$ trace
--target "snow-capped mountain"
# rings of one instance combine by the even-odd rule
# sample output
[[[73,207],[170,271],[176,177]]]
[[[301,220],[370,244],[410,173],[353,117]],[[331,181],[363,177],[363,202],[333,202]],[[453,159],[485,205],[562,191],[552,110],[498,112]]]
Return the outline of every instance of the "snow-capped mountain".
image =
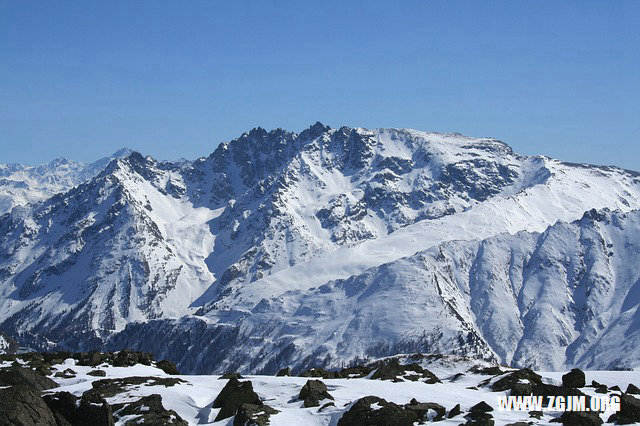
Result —
[[[112,159],[128,156],[132,152],[130,149],[122,148],[109,157],[105,157],[90,164],[75,161],[64,158],[57,158],[49,163],[35,166],[19,164],[6,164],[0,163],[0,215],[9,212],[15,205],[24,205],[44,200],[57,193],[64,192],[91,178],[101,171]]]
[[[570,164],[540,156],[519,156],[500,140],[399,129],[332,129],[317,123],[301,133],[256,129],[220,146],[208,157],[189,162],[166,163],[135,153],[115,159],[89,180],[39,203],[16,208],[0,218],[0,328],[33,348],[108,349],[127,347],[146,350],[177,361],[184,371],[215,372],[229,370],[273,372],[281,367],[332,366],[409,351],[469,354],[514,365],[553,369],[576,365],[592,368],[640,366],[636,310],[640,297],[634,265],[639,259],[640,174],[616,168]]]

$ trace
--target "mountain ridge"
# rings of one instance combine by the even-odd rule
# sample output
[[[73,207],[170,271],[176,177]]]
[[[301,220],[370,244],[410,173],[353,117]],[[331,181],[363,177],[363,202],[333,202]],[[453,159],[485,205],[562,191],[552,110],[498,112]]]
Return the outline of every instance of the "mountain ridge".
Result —
[[[600,338],[612,330],[585,328],[595,318],[607,315],[606,326],[630,332],[629,307],[570,303],[563,307],[570,313],[550,337],[536,332],[535,323],[522,323],[527,314],[520,306],[495,302],[505,297],[525,297],[515,288],[535,288],[534,274],[518,276],[501,293],[483,292],[514,272],[514,263],[488,262],[495,271],[472,279],[468,262],[487,262],[483,255],[469,251],[476,243],[519,251],[522,262],[544,257],[530,247],[547,231],[555,235],[558,222],[574,230],[555,242],[570,259],[583,257],[566,246],[572,239],[585,214],[635,216],[640,206],[640,175],[611,167],[575,165],[540,156],[520,156],[501,140],[400,129],[329,128],[318,122],[301,133],[257,128],[219,146],[211,155],[189,162],[159,162],[135,152],[112,161],[84,183],[36,204],[18,207],[0,218],[0,328],[36,348],[92,349],[133,347],[177,360],[185,371],[209,372],[230,369],[271,372],[288,363],[297,368],[346,362],[365,357],[379,357],[414,349],[469,354],[520,366],[530,364],[554,369],[573,364],[636,366],[640,356],[635,350],[617,357]],[[631,295],[628,304],[635,307],[634,287],[613,279],[633,280],[615,264],[603,281]],[[424,315],[400,311],[393,320],[394,305],[412,295],[418,301],[429,295]],[[443,268],[429,251],[450,243],[448,274],[440,270],[437,281],[424,268]],[[572,300],[565,269],[558,269],[548,280],[562,295],[558,300]],[[534,355],[533,342],[552,341],[549,358]],[[358,286],[370,287],[370,279],[378,283],[370,299],[357,300]],[[498,339],[500,326],[510,328],[519,341]],[[384,326],[365,313],[368,308],[391,323]],[[316,324],[334,324],[332,331],[315,329]],[[630,225],[630,244],[636,244],[635,225]],[[580,310],[589,308],[594,312],[586,321]],[[546,319],[556,315],[541,308]],[[595,233],[599,221],[587,226]],[[446,281],[448,292],[439,291]],[[445,319],[443,327],[433,322]]]

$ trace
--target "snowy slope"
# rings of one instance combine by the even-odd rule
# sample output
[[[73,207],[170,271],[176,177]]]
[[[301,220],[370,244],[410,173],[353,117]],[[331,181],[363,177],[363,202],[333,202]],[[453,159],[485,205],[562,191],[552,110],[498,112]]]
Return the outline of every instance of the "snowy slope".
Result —
[[[100,174],[67,192],[0,217],[0,327],[34,348],[140,348],[177,361],[185,372],[220,372],[227,369],[273,372],[286,363],[300,369],[309,365],[334,366],[357,359],[383,356],[412,350],[467,354],[512,364],[554,369],[576,364],[600,368],[639,365],[634,322],[638,294],[631,265],[637,261],[636,217],[640,208],[640,175],[617,168],[570,164],[539,156],[520,156],[498,140],[400,129],[331,129],[317,123],[301,133],[256,129],[220,146],[208,157],[191,162],[162,163],[136,153],[111,162]],[[610,257],[597,238],[621,248]],[[615,350],[625,344],[629,351]]]

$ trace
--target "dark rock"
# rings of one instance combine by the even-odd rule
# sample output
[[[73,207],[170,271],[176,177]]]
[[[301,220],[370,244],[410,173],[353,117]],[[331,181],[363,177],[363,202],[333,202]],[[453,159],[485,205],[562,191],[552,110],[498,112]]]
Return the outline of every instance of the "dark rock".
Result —
[[[69,368],[68,368],[63,371],[56,372],[54,376],[54,377],[65,378],[72,378],[76,377],[76,372],[73,370]]]
[[[493,367],[474,367],[469,370],[471,372],[475,374],[484,375],[492,375],[490,376],[500,375],[506,373],[500,367],[496,366],[491,366]]]
[[[149,377],[134,376],[130,377],[113,379],[102,379],[92,382],[92,387],[104,397],[112,397],[127,390],[127,387],[144,385],[145,386],[162,386],[169,387],[181,383],[187,383],[183,380],[178,378],[154,377]]]
[[[78,415],[80,420],[79,424],[89,424],[97,426],[110,426],[114,425],[113,415],[111,407],[102,396],[95,390],[92,389],[87,391],[82,395],[78,409]]]
[[[620,395],[620,411],[616,414],[618,414],[618,422],[622,424],[627,424],[635,422],[640,422],[640,400],[628,394],[624,393]]]
[[[304,407],[313,407],[321,405],[319,402],[324,399],[335,399],[328,392],[327,388],[325,384],[319,380],[308,380],[302,388],[297,399],[304,400]]]
[[[615,391],[622,392],[621,388],[617,385],[615,385],[609,388],[610,391]]]
[[[43,400],[40,395],[39,391],[28,385],[15,385],[8,388],[0,389],[0,425],[30,425],[55,426],[57,425],[54,415]]]
[[[153,358],[151,354],[143,352],[136,352],[128,350],[123,350],[116,353],[109,357],[108,356],[107,362],[111,363],[113,366],[120,367],[126,367],[136,365],[136,364],[151,365]]]
[[[243,375],[242,377],[239,373],[233,372],[229,372],[225,373],[219,377],[219,380],[223,380],[236,379],[238,380],[243,379]]]
[[[460,414],[461,414],[461,408],[460,404],[456,404],[449,412],[447,416],[447,418],[452,418]]]
[[[400,365],[397,359],[391,359],[378,367],[371,377],[372,380],[393,380],[401,378],[406,380],[415,381],[421,380],[428,384],[439,383],[440,381],[437,376],[431,372],[421,367],[419,364],[413,363],[405,365]]]
[[[464,425],[487,426],[494,426],[495,423],[491,414],[484,412],[475,411],[477,412],[472,412],[466,415],[465,418],[467,421]]]
[[[495,392],[508,390],[513,388],[514,384],[522,384],[520,380],[526,380],[533,385],[538,384],[542,384],[542,380],[541,376],[526,367],[525,369],[518,370],[510,373],[496,381],[491,387],[491,390]]]
[[[608,393],[608,389],[606,385],[602,385],[598,387],[595,390],[596,393],[605,394],[606,394]]]
[[[530,417],[538,419],[541,419],[543,415],[543,412],[541,411],[529,411],[528,413]]]
[[[633,394],[640,394],[640,389],[636,386],[635,385],[630,383],[627,388],[626,393]]]
[[[402,407],[375,396],[367,396],[356,401],[352,406],[339,420],[337,426],[409,426],[418,420],[417,414],[411,410],[407,410]],[[375,409],[370,406],[377,404],[380,408],[376,407]]]
[[[98,377],[104,377],[106,376],[106,372],[103,370],[98,369],[96,370],[92,370],[87,373],[87,375]]]
[[[269,424],[269,417],[279,412],[279,411],[267,405],[262,404],[262,405],[243,403],[237,411],[237,413],[234,418],[233,425],[236,426],[265,426]]]
[[[573,388],[580,388],[586,386],[586,380],[584,372],[579,369],[575,368],[562,376],[562,380],[563,386]]]
[[[0,369],[0,385],[4,386],[21,385],[25,385],[30,386],[36,390],[40,391],[59,387],[58,384],[49,378],[41,375],[27,367],[13,367],[5,369]]]
[[[51,411],[60,415],[68,422],[72,424],[77,421],[78,397],[68,392],[59,392],[42,396],[42,398]]]
[[[318,409],[318,412],[320,412],[327,408],[332,406],[335,407],[335,403],[333,402],[328,402],[326,403]]]
[[[313,368],[300,373],[299,377],[314,377],[326,379],[330,379],[341,378],[341,374],[338,372],[333,372],[325,370],[321,368]]]
[[[126,426],[142,424],[157,425],[175,425],[186,426],[189,424],[184,420],[173,410],[167,410],[162,404],[162,399],[160,395],[156,394],[152,394],[141,398],[135,402],[124,404],[118,404],[114,405],[115,415],[119,418],[126,416],[136,416],[124,422]]]
[[[291,375],[291,372],[290,367],[285,367],[287,368],[283,368],[277,372],[276,377],[280,377],[289,376]]]
[[[480,413],[484,413],[488,412],[493,411],[493,409],[490,405],[483,401],[480,402],[472,407],[471,406],[470,412],[473,413],[479,412]]]
[[[403,407],[406,409],[415,412],[420,420],[424,420],[439,421],[445,418],[446,413],[446,409],[442,405],[435,403],[430,402],[424,403],[419,403],[415,398],[410,401],[411,402]],[[434,411],[435,415],[431,419],[427,419],[429,411]]]
[[[94,367],[102,363],[105,358],[105,356],[99,352],[94,351],[86,353],[75,353],[73,358],[77,360],[78,365]]]
[[[232,416],[236,414],[237,411],[244,403],[262,406],[263,404],[259,397],[254,391],[250,381],[241,382],[234,378],[231,378],[213,402],[213,408],[219,408],[221,409],[216,418],[215,421],[219,421]]]
[[[157,362],[156,363],[156,367],[161,369],[162,370],[167,374],[172,375],[178,375],[180,374],[178,370],[176,365],[172,362],[168,360],[162,360]]]
[[[80,398],[68,392],[59,392],[43,396],[43,399],[52,412],[61,416],[70,424],[75,425],[82,425],[89,424],[99,426],[110,426],[115,425],[111,408],[103,397],[93,390],[89,390]]]
[[[566,411],[558,418],[551,420],[551,422],[556,422],[561,423],[565,426],[598,426],[604,423],[597,412],[577,411]]]
[[[340,370],[340,376],[343,378],[362,378],[368,376],[374,369],[370,367],[360,366],[355,366]]]

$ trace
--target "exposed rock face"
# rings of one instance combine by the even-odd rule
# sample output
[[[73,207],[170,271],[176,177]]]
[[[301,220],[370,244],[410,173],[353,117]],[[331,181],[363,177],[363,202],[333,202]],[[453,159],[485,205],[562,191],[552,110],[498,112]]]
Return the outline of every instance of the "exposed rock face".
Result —
[[[320,406],[320,401],[327,399],[335,399],[328,392],[327,388],[325,384],[319,380],[308,380],[302,388],[297,398],[304,401],[304,407],[311,407]]]
[[[491,386],[492,391],[496,392],[508,390],[512,389],[517,386],[526,384],[531,385],[541,385],[542,381],[541,376],[526,367],[525,369],[518,370],[507,374],[503,377],[494,382]]]
[[[0,389],[0,425],[32,425],[57,426],[56,419],[41,397],[39,391],[28,385],[15,385],[7,388]]]
[[[63,417],[70,425],[79,425],[90,424],[98,426],[113,426],[114,422],[112,410],[110,406],[102,396],[93,390],[85,392],[81,398],[79,398],[68,392],[60,392],[43,396],[43,400],[53,413]]]
[[[579,369],[572,369],[571,371],[562,376],[562,380],[563,386],[567,387],[578,388],[585,387],[586,383],[585,375],[583,371]]]
[[[270,416],[278,413],[278,411],[267,405],[260,405],[243,403],[238,410],[234,418],[233,425],[236,426],[265,426],[269,424],[269,418]]]
[[[374,380],[399,380],[422,381],[429,384],[437,383],[441,381],[434,374],[415,363],[404,365],[400,365],[397,360],[393,359],[378,367],[378,368],[370,378]]]
[[[594,412],[578,411],[566,411],[558,418],[551,421],[556,422],[562,423],[563,426],[599,426],[603,424],[603,420],[600,418],[599,414]]]
[[[104,397],[111,397],[126,391],[128,387],[141,385],[146,386],[163,386],[168,387],[173,386],[179,383],[184,383],[183,379],[175,378],[160,377],[138,376],[134,376],[130,377],[109,379],[101,379],[92,382],[92,388]]]
[[[285,367],[287,368],[283,368],[277,372],[276,377],[290,376],[291,375],[291,371],[290,367]]]
[[[29,386],[38,391],[40,391],[55,388],[59,386],[56,382],[26,367],[13,367],[5,369],[0,369],[0,385],[4,386],[21,385]]]
[[[401,406],[387,401],[381,398],[373,396],[367,396],[356,401],[351,407],[340,419],[337,424],[339,426],[409,426],[414,424],[418,419],[418,415],[414,411],[405,409]]]
[[[139,424],[160,425],[172,425],[187,426],[188,423],[184,420],[173,410],[167,410],[162,404],[162,399],[160,395],[156,394],[152,394],[141,398],[134,402],[126,404],[118,404],[114,406],[115,415],[119,418],[126,416],[134,416],[123,423],[127,426],[131,426]]]
[[[213,408],[221,408],[215,420],[218,421],[235,415],[239,408],[244,404],[250,404],[258,406],[262,406],[263,404],[258,395],[253,391],[253,387],[251,381],[240,382],[235,378],[231,378],[213,402]]]

